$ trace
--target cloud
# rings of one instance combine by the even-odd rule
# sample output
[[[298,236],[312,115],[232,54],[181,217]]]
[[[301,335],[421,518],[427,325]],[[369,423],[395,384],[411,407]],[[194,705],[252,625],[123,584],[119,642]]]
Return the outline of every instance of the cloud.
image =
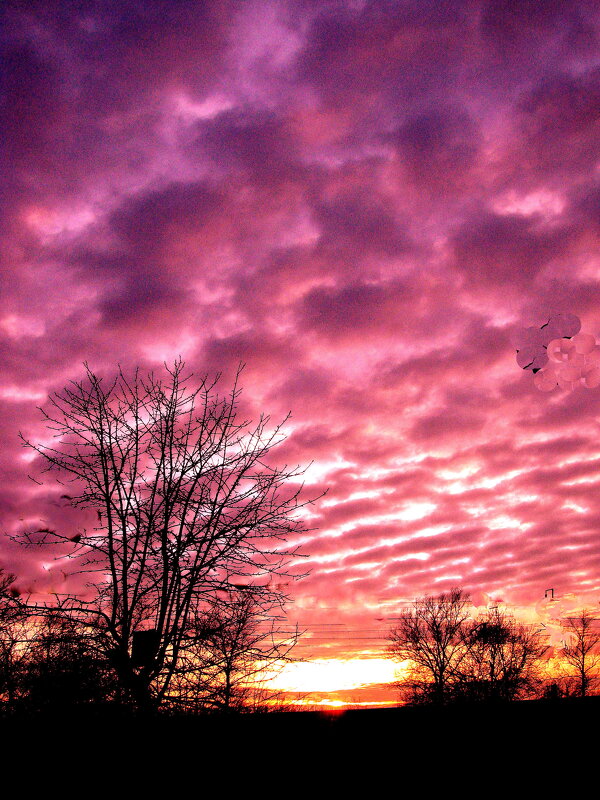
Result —
[[[16,432],[35,438],[46,435],[36,405],[81,374],[84,359],[108,377],[118,364],[155,368],[181,353],[196,374],[222,372],[226,384],[245,361],[241,410],[249,418],[267,412],[277,421],[292,412],[278,456],[282,463],[308,463],[307,493],[330,492],[314,506],[303,545],[311,575],[294,585],[295,609],[305,609],[309,624],[340,614],[351,628],[391,614],[415,596],[461,584],[477,597],[501,595],[509,603],[534,607],[547,587],[594,603],[600,579],[597,545],[597,393],[579,387],[542,394],[515,364],[510,332],[520,325],[540,327],[553,311],[578,315],[584,332],[600,336],[597,248],[600,187],[597,179],[600,16],[594,3],[408,2],[145,2],[6,3],[1,109],[8,157],[2,183],[3,260],[0,276],[0,511],[5,534],[43,523],[74,531],[83,519],[57,504],[57,487],[28,480],[39,464],[25,460]],[[0,560],[25,580],[50,588],[38,551],[21,552],[5,537]],[[335,645],[347,655],[358,641]]]

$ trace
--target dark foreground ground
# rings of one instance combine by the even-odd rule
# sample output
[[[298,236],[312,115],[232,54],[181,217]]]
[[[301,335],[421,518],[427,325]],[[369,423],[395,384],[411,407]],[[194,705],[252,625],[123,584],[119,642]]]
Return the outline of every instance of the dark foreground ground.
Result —
[[[122,790],[144,797],[164,792],[187,796],[246,795],[252,785],[260,794],[312,794],[317,785],[351,787],[354,781],[394,782],[394,794],[411,797],[453,787],[451,794],[496,794],[496,788],[536,794],[554,789],[568,779],[573,792],[597,786],[599,697],[582,700],[531,701],[502,706],[459,706],[435,709],[428,707],[346,711],[341,713],[291,712],[223,717],[133,717],[114,710],[90,710],[1,718],[3,766],[32,777],[65,775],[94,784],[104,793],[112,794],[111,783],[119,773]]]

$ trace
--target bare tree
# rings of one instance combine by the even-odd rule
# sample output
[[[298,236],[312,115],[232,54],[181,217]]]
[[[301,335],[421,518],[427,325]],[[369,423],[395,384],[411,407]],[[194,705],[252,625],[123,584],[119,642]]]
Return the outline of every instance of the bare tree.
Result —
[[[19,677],[24,656],[24,651],[22,644],[25,634],[25,616],[16,602],[11,590],[15,580],[15,576],[0,569],[0,696],[5,708],[12,708],[19,695]]]
[[[108,384],[86,367],[86,380],[74,383],[50,398],[49,409],[41,411],[56,440],[55,446],[22,440],[40,456],[47,469],[56,471],[65,488],[63,496],[76,507],[93,509],[98,519],[95,528],[71,534],[44,529],[28,533],[26,544],[60,544],[92,581],[92,600],[71,594],[60,599],[60,612],[85,624],[108,655],[121,684],[139,707],[157,704],[166,696],[183,652],[219,591],[229,591],[234,581],[251,587],[264,603],[281,599],[266,578],[274,574],[284,575],[297,547],[287,547],[287,541],[306,530],[298,512],[309,502],[300,500],[299,468],[275,468],[268,462],[273,448],[283,439],[282,423],[269,430],[269,417],[261,417],[254,426],[237,417],[239,397],[238,378],[226,397],[217,395],[216,380],[202,379],[195,388],[180,359],[160,378],[154,374],[126,376],[122,371]]]
[[[463,699],[482,701],[497,700],[513,700],[531,694],[540,684],[540,665],[547,646],[541,631],[516,621],[512,616],[495,607],[471,620],[469,613],[469,596],[456,587],[446,594],[418,598],[390,634],[391,644],[390,651],[397,660],[409,662],[407,675],[399,684],[412,702],[445,702]]]
[[[475,620],[464,625],[463,632],[465,655],[455,676],[453,691],[458,698],[473,700],[499,700],[510,701],[535,693],[541,682],[540,667],[542,658],[548,647],[541,630],[516,621],[513,616],[497,608],[493,608],[482,614]]]
[[[298,629],[291,630],[284,628],[280,607],[265,606],[262,599],[249,589],[230,592],[223,598],[198,621],[198,628],[186,652],[172,686],[172,694],[175,702],[190,710],[255,710],[274,700],[276,693],[268,691],[268,682],[292,659],[290,654],[298,639]]]
[[[598,621],[588,610],[584,609],[578,616],[568,617],[563,621],[563,632],[565,636],[565,641],[560,652],[563,659],[576,672],[578,693],[581,697],[585,697],[589,691],[598,681],[600,669],[600,630],[597,625]]]
[[[0,569],[0,698],[4,711],[12,712],[20,710],[35,711],[51,708],[64,710],[65,706],[103,702],[110,698],[116,688],[108,662],[95,648],[93,639],[77,621],[52,608],[44,609],[42,615],[37,615],[17,600],[18,590],[11,590],[16,576],[4,574]]]
[[[55,611],[27,620],[26,633],[27,638],[23,641],[22,656],[17,677],[20,704],[30,710],[59,710],[63,712],[68,708],[85,705],[106,703],[114,699],[117,690],[112,669],[103,654],[97,650],[94,639],[77,620]]]
[[[408,677],[402,682],[410,690],[413,701],[419,699],[441,703],[447,699],[449,686],[466,653],[463,626],[469,615],[470,597],[459,588],[453,588],[449,592],[438,595],[421,597],[415,600],[411,609],[401,616],[398,624],[389,633],[390,644],[389,651],[396,660],[410,662]]]

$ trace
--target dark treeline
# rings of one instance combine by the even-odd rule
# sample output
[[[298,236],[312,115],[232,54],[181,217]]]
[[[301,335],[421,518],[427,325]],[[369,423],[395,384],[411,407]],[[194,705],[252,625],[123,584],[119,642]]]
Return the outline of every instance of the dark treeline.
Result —
[[[48,712],[52,714],[92,708],[120,709],[124,712],[140,710],[121,680],[108,651],[90,630],[57,607],[31,612],[5,590],[0,600],[0,713],[9,714]],[[183,655],[169,692],[160,707],[164,711],[183,714],[220,711],[247,711],[283,707],[283,701],[260,678],[261,667],[271,659],[285,659],[296,635],[285,644],[272,640],[272,630],[266,627],[263,615],[249,597],[241,597],[206,615],[203,621],[204,626]],[[146,656],[142,639],[141,646],[134,640],[132,659],[138,668],[143,668]],[[5,589],[9,587],[12,576],[0,573],[0,581]]]
[[[402,678],[398,684],[402,702],[412,705],[496,704],[538,698],[583,697],[593,694],[599,680],[600,655],[598,651],[600,635],[588,610],[563,620],[564,646],[552,652],[543,628],[517,622],[511,614],[496,607],[472,617],[468,595],[458,588],[445,594],[418,598],[390,632],[390,655],[403,663]],[[12,576],[0,573],[0,708],[6,713],[63,713],[84,709],[117,709],[139,711],[123,685],[106,649],[90,631],[59,608],[48,608],[45,614],[31,612],[11,594]],[[278,645],[273,653],[265,645],[264,619],[247,596],[207,615],[172,682],[172,689],[160,708],[176,715],[223,711],[285,710],[286,704],[258,680],[261,666],[269,656],[284,655]],[[133,646],[132,659],[139,668],[143,667],[145,649]],[[548,670],[549,655],[555,656],[552,669]]]
[[[585,697],[597,686],[600,668],[600,632],[595,626],[596,619],[585,609],[578,614],[562,620],[563,640],[561,648],[554,649],[550,647],[544,626],[529,625],[517,621],[512,614],[496,606],[472,617],[470,598],[463,590],[456,588],[446,593],[421,597],[415,600],[411,608],[401,615],[389,634],[391,656],[404,664],[403,675],[398,684],[403,700],[411,704],[434,704],[441,705],[458,702],[493,703],[544,697],[576,696]]]

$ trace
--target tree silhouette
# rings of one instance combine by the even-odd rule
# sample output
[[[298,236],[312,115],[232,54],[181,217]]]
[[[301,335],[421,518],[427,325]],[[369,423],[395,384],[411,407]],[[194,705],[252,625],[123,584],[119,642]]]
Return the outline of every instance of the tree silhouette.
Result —
[[[117,690],[112,669],[102,654],[97,651],[93,639],[77,621],[57,611],[43,614],[40,618],[28,620],[28,637],[18,676],[20,704],[29,710],[39,711],[48,710],[64,712],[68,708],[85,705],[105,703],[114,699]]]
[[[448,697],[449,686],[465,655],[465,644],[463,636],[463,626],[468,617],[469,596],[457,587],[436,596],[424,596],[415,600],[411,609],[402,615],[399,622],[389,633],[390,642],[389,651],[397,661],[409,661],[408,676],[401,683],[408,689],[412,700],[433,701],[442,704]]]
[[[172,687],[173,700],[182,707],[191,710],[253,710],[264,707],[276,697],[268,691],[268,682],[291,658],[290,654],[298,639],[298,630],[285,630],[279,607],[267,606],[250,589],[229,592],[199,620],[197,630],[181,661],[178,677]]]
[[[25,634],[25,624],[26,616],[16,602],[15,596],[10,592],[15,580],[15,576],[0,569],[0,696],[6,709],[12,708],[20,696],[20,685],[19,678],[24,657],[24,649],[22,645]]]
[[[598,680],[600,668],[600,631],[597,626],[598,620],[585,608],[578,616],[568,617],[563,621],[563,632],[565,636],[565,641],[561,650],[562,658],[576,671],[579,696],[585,697]]]
[[[510,701],[535,692],[540,684],[540,662],[548,647],[540,630],[516,621],[512,616],[496,607],[482,614],[475,620],[465,624],[463,635],[465,646],[465,656],[462,660],[454,681],[454,692],[458,698],[473,700],[499,700]]]
[[[405,677],[399,682],[399,687],[411,702],[430,702],[512,700],[526,696],[538,688],[540,681],[540,662],[548,647],[541,632],[518,622],[510,615],[495,607],[473,619],[469,615],[470,597],[461,589],[455,588],[443,594],[418,598],[391,631],[389,651],[396,660],[408,662]]]
[[[202,379],[195,387],[178,359],[162,379],[153,373],[128,377],[122,371],[108,384],[86,367],[86,378],[53,395],[43,416],[56,441],[54,445],[22,441],[39,455],[47,470],[55,470],[65,488],[63,495],[74,507],[94,509],[98,524],[91,530],[83,529],[74,535],[43,528],[23,536],[26,545],[59,544],[92,582],[91,600],[71,593],[56,603],[62,614],[85,625],[112,665],[122,687],[139,708],[162,702],[189,642],[199,634],[198,623],[214,605],[219,592],[230,592],[233,582],[250,587],[264,607],[282,601],[281,593],[272,587],[267,576],[284,575],[297,547],[287,548],[288,539],[305,531],[299,512],[309,501],[301,501],[300,468],[276,468],[270,464],[271,450],[283,440],[282,423],[269,429],[269,418],[262,415],[257,424],[238,419],[239,370],[232,391],[222,397],[217,394],[217,379]],[[39,604],[33,611],[43,613]]]

